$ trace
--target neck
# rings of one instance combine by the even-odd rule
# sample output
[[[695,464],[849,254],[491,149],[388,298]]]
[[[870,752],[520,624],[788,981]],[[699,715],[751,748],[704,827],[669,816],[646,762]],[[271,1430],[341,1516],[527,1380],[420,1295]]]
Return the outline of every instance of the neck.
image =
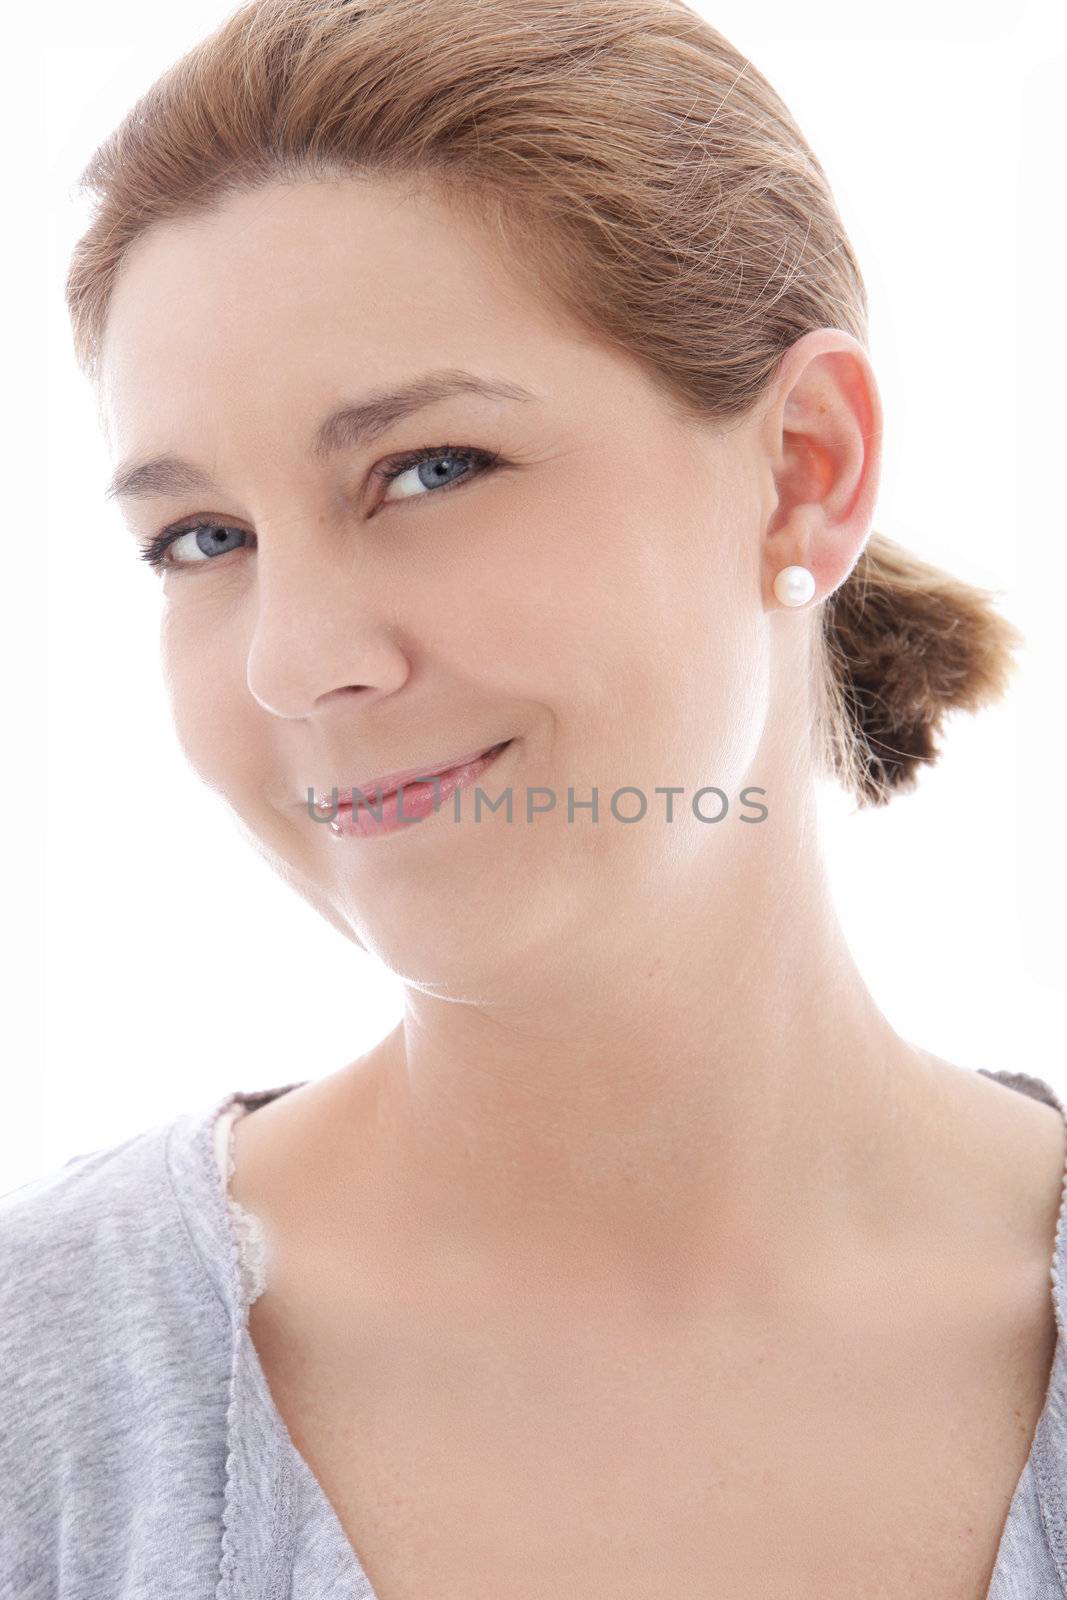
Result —
[[[511,990],[497,979],[491,1002],[457,1004],[409,988],[403,1022],[372,1054],[346,1070],[350,1093],[373,1092],[373,1149],[360,1155],[422,1239],[430,1216],[443,1253],[461,1253],[526,1282],[540,1266],[555,1285],[666,1278],[677,1287],[809,1276],[815,1256],[832,1255],[890,1224],[886,1196],[901,1166],[894,1141],[911,1109],[929,1105],[930,1058],[898,1037],[874,1003],[837,924],[817,850],[800,850],[795,829],[780,848],[753,826],[728,860],[712,859],[703,875],[686,867],[684,886],[637,922],[604,921],[593,936],[577,927],[517,973]]]

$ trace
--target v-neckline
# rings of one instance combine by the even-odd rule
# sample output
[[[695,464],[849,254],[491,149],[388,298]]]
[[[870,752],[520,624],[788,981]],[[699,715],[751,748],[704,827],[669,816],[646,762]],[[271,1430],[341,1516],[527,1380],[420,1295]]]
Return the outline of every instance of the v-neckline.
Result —
[[[336,1600],[378,1600],[368,1576],[322,1485],[296,1446],[273,1399],[248,1327],[248,1272],[242,1269],[240,1245],[233,1226],[228,1186],[219,1173],[216,1139],[219,1118],[240,1104],[246,1112],[307,1084],[305,1079],[273,1089],[231,1092],[205,1119],[198,1139],[204,1175],[211,1184],[213,1225],[225,1244],[225,1298],[231,1314],[232,1338],[220,1583],[215,1600],[290,1600],[293,1566],[307,1540],[314,1548],[316,1579],[320,1562],[337,1581]],[[986,1600],[1010,1600],[1010,1591],[998,1589],[1014,1529],[1025,1502],[1037,1497],[1062,1593],[1067,1597],[1067,1484],[1060,1482],[1052,1437],[1053,1411],[1067,1419],[1067,1162],[1065,1158],[1049,1279],[1057,1332],[1049,1381],[1027,1457],[1015,1487],[1000,1539]],[[1049,1084],[1029,1073],[980,1069],[980,1074],[1056,1107],[1067,1126],[1067,1108]]]

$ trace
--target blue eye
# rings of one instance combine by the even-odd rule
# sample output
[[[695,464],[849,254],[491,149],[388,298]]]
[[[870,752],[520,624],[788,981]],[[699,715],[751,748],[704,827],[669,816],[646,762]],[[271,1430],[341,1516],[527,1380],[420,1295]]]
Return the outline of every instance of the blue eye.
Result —
[[[392,460],[373,470],[373,476],[388,485],[413,472],[416,480],[398,494],[397,499],[424,497],[450,489],[467,477],[491,470],[503,460],[498,454],[475,447],[445,445],[425,447]],[[217,519],[201,517],[164,529],[145,544],[140,557],[157,571],[204,565],[240,546],[233,540],[247,538],[245,530],[220,523]],[[168,555],[168,551],[187,536],[192,542],[182,555]],[[440,463],[448,463],[442,473]]]
[[[398,498],[418,497],[427,492],[448,488],[470,474],[472,467],[478,471],[487,470],[496,464],[499,458],[490,452],[469,447],[442,446],[426,447],[399,458],[375,471],[377,477],[387,483],[397,482],[412,472],[414,482],[408,487],[403,489]],[[458,475],[447,476],[457,466],[462,469]],[[442,474],[440,463],[448,463]]]
[[[209,519],[203,519],[164,530],[148,543],[141,553],[142,558],[157,569],[170,565],[181,566],[201,564],[217,555],[225,554],[237,546],[230,540],[230,536],[244,537],[244,530],[224,525]],[[197,554],[184,555],[180,558],[165,557],[164,552],[185,537],[192,538]]]

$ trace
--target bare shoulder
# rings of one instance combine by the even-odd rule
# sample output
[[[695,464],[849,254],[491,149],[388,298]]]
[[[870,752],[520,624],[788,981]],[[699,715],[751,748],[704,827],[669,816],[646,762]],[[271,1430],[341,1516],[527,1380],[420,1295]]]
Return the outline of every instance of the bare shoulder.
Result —
[[[243,1114],[233,1128],[234,1167],[230,1187],[232,1197],[260,1219],[274,1243],[305,1229],[317,1232],[316,1213],[340,1189],[354,1195],[359,1178],[369,1176],[375,1129],[373,1088],[370,1073],[361,1071],[359,1062],[339,1071],[306,1083]]]
[[[1057,1107],[1009,1085],[921,1051],[922,1073],[905,1077],[896,1111],[892,1180],[883,1197],[882,1226],[906,1260],[934,1250],[943,1261],[950,1253],[981,1277],[983,1269],[1010,1288],[1011,1280],[1041,1285],[1052,1259],[1067,1167],[1067,1126]],[[364,1222],[378,1211],[383,1173],[376,1141],[376,1075],[371,1057],[275,1098],[239,1119],[234,1130],[234,1198],[281,1231],[321,1239],[323,1214],[333,1215],[340,1195]]]
[[[1057,1106],[976,1071],[931,1056],[937,1095],[933,1104],[944,1108],[938,1136],[947,1176],[955,1185],[959,1203],[967,1206],[976,1225],[987,1229],[989,1241],[1000,1240],[1024,1268],[1035,1265],[1046,1275],[1052,1260],[1067,1168],[1067,1125]]]

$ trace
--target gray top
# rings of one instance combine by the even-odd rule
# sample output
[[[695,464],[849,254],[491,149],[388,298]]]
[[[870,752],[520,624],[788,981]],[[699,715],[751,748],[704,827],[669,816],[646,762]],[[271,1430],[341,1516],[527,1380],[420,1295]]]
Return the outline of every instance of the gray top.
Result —
[[[263,1103],[302,1084],[242,1092],[100,1151],[86,1154],[0,1198],[0,1600],[323,1600],[377,1600],[323,1490],[288,1435],[248,1333],[247,1308],[263,1278],[255,1234],[226,1203],[224,1143],[216,1140],[222,1114]],[[1049,1278],[1058,1332],[1043,1410],[1003,1528],[987,1600],[1067,1600],[1067,1248],[1067,1170]],[[1051,1086],[1032,1075],[981,1070],[987,1075],[1067,1112]]]

